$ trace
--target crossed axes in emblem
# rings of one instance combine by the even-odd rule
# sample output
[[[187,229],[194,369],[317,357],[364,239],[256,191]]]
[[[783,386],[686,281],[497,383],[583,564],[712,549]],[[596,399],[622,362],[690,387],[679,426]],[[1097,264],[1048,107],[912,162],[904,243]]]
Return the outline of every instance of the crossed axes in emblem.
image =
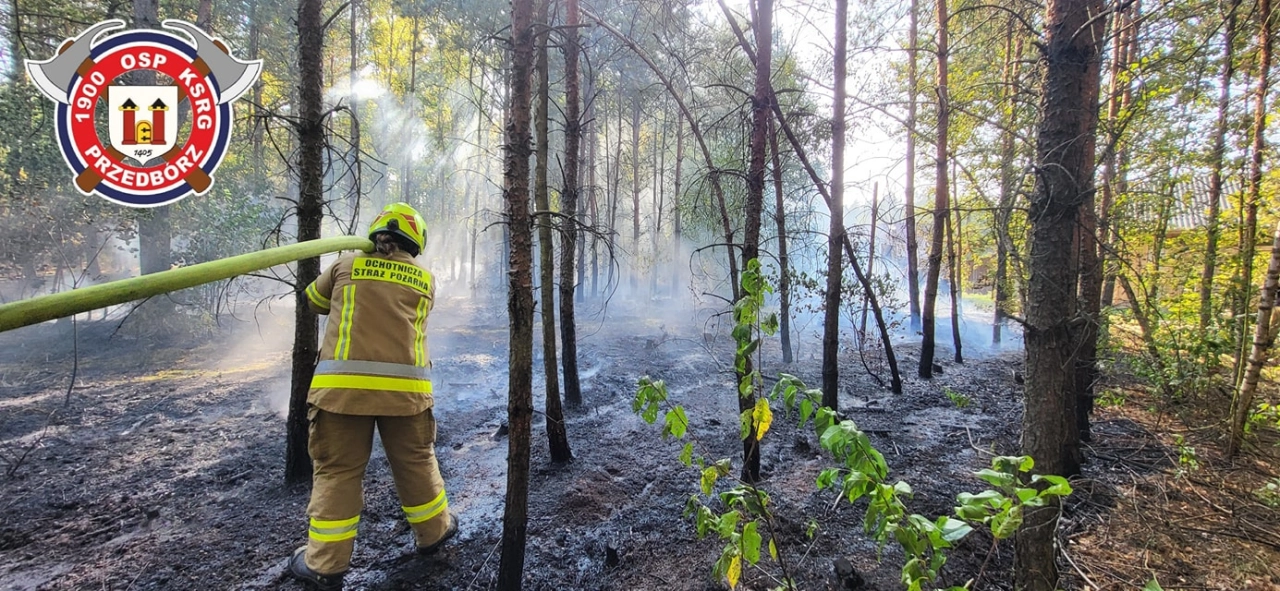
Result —
[[[78,36],[65,40],[54,57],[43,62],[27,61],[26,68],[33,82],[46,96],[59,103],[70,104],[69,92],[75,76],[86,77],[96,64],[91,57],[95,39],[105,32],[121,28],[125,25],[123,20],[116,19],[95,24]],[[198,28],[184,21],[167,19],[163,24],[164,28],[185,33],[195,42],[197,56],[191,66],[206,78],[211,75],[219,81],[220,92],[217,104],[224,104],[238,97],[253,84],[261,70],[261,60],[245,62],[234,58],[225,44],[208,36]],[[210,175],[195,162],[183,179],[198,193],[204,193],[212,183]],[[92,192],[104,178],[90,164],[75,178],[76,185],[86,194]],[[166,163],[181,151],[181,146],[176,145],[160,157]],[[126,156],[109,145],[105,147],[106,152],[116,159],[122,159]]]

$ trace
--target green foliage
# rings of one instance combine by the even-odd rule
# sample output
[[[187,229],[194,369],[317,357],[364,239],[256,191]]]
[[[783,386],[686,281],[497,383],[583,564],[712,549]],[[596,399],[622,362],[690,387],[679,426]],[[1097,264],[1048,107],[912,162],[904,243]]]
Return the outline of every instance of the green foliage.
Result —
[[[1116,390],[1107,389],[1101,392],[1095,399],[1095,404],[1101,407],[1122,407],[1126,400],[1123,394]]]
[[[1174,435],[1174,443],[1178,450],[1179,466],[1178,474],[1181,475],[1187,472],[1195,472],[1199,470],[1200,466],[1196,450],[1193,446],[1187,445],[1182,435]]]
[[[945,550],[970,533],[976,525],[986,526],[997,540],[1010,538],[1022,524],[1024,507],[1039,507],[1073,492],[1066,479],[1060,476],[1028,474],[1034,466],[1033,458],[1000,456],[993,459],[990,467],[974,474],[993,487],[978,494],[962,493],[957,496],[956,517],[943,516],[933,519],[909,512],[906,503],[913,496],[910,484],[900,481],[889,484],[889,469],[882,455],[852,420],[839,421],[832,409],[819,408],[814,423],[821,447],[836,459],[837,467],[823,470],[815,482],[819,489],[839,489],[839,498],[852,503],[864,498],[868,499],[863,528],[882,547],[892,539],[904,550],[907,560],[902,569],[902,582],[909,591],[919,591],[934,581],[946,560]],[[795,401],[798,393],[805,393],[805,400],[822,395],[819,390],[806,388],[795,376],[783,374],[772,394],[782,399],[788,408],[799,406]]]
[[[1250,413],[1245,425],[1246,433],[1250,433],[1262,426],[1269,425],[1273,428],[1280,429],[1280,406],[1274,405],[1266,402],[1262,402],[1257,404],[1254,411]]]
[[[1266,505],[1273,508],[1280,508],[1280,476],[1270,480],[1262,486],[1253,491],[1254,496],[1260,501]]]
[[[957,409],[962,409],[969,407],[972,402],[968,396],[955,391],[948,387],[944,387],[944,392],[947,397]]]
[[[1035,462],[1029,457],[995,457],[990,467],[974,474],[993,488],[974,494],[958,494],[953,516],[931,518],[910,512],[906,504],[914,494],[909,483],[889,480],[890,469],[884,457],[852,420],[841,420],[832,409],[820,406],[821,390],[809,387],[794,375],[780,374],[777,384],[740,415],[740,437],[746,439],[754,431],[757,441],[763,438],[774,420],[770,402],[780,402],[786,413],[798,412],[800,428],[811,422],[822,449],[831,454],[837,466],[821,471],[815,482],[819,490],[838,490],[837,502],[868,500],[862,526],[881,548],[893,540],[907,555],[900,578],[908,591],[922,591],[934,582],[946,561],[945,551],[978,527],[988,529],[996,540],[1009,539],[1022,524],[1025,507],[1040,507],[1072,493],[1068,480],[1060,476],[1030,474]],[[717,491],[718,482],[733,472],[728,458],[713,462],[695,452],[695,445],[688,441],[679,451],[680,464],[699,470],[699,493],[691,496],[685,506],[684,517],[692,519],[699,538],[714,532],[725,545],[712,570],[713,578],[736,588],[746,566],[760,566],[761,548],[768,535],[768,557],[782,568],[781,589],[795,589],[771,531],[773,520],[768,492],[744,482]],[[741,361],[759,348],[755,332],[763,327],[758,313],[769,287],[758,275],[759,265],[753,260],[743,275],[744,295],[735,306],[735,361]],[[639,379],[632,409],[652,425],[663,415],[663,438],[683,439],[688,433],[688,417],[680,405],[662,411],[669,398],[665,383],[646,377]],[[761,380],[755,370],[741,380],[738,393],[754,392]],[[969,399],[948,389],[948,395],[959,407]],[[810,518],[806,534],[812,540],[818,523]]]

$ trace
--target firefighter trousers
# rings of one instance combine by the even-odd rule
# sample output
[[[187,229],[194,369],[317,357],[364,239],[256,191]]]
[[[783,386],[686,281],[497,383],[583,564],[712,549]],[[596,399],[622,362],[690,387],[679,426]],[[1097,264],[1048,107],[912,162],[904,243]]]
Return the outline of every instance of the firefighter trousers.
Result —
[[[313,488],[308,508],[309,528],[305,560],[308,567],[321,574],[338,574],[348,569],[363,505],[362,482],[372,449],[372,435],[376,425],[389,462],[397,491],[406,519],[412,528],[417,546],[424,547],[439,541],[445,535],[450,520],[447,500],[435,453],[436,423],[431,409],[414,416],[363,416],[332,413],[311,406],[310,413],[309,450],[313,463]]]

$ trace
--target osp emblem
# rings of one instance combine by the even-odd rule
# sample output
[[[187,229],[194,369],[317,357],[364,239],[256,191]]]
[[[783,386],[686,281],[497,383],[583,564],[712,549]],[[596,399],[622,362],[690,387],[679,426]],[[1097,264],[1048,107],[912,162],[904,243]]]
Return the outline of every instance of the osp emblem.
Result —
[[[212,176],[225,155],[232,126],[232,102],[253,84],[261,71],[261,61],[242,62],[232,56],[226,45],[183,20],[165,20],[165,30],[138,29],[105,35],[125,25],[120,19],[95,24],[78,36],[64,41],[56,56],[46,61],[26,61],[27,73],[41,92],[57,103],[56,136],[66,162],[74,174],[76,187],[85,195],[97,194],[113,202],[132,207],[153,207],[172,203],[192,193],[205,194],[214,182]],[[140,72],[149,72],[155,84],[139,84]]]

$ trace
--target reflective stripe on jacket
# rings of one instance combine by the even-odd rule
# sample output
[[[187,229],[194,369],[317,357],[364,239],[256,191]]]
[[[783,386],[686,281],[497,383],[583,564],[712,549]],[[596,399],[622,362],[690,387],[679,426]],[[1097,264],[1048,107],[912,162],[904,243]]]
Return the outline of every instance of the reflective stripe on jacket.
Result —
[[[390,256],[360,253],[343,255],[306,289],[307,299],[316,312],[330,315],[307,402],[330,412],[357,415],[399,416],[419,414],[433,406],[429,354],[426,341],[427,319],[434,302],[435,285],[430,273],[418,265],[407,253],[397,252]]]

